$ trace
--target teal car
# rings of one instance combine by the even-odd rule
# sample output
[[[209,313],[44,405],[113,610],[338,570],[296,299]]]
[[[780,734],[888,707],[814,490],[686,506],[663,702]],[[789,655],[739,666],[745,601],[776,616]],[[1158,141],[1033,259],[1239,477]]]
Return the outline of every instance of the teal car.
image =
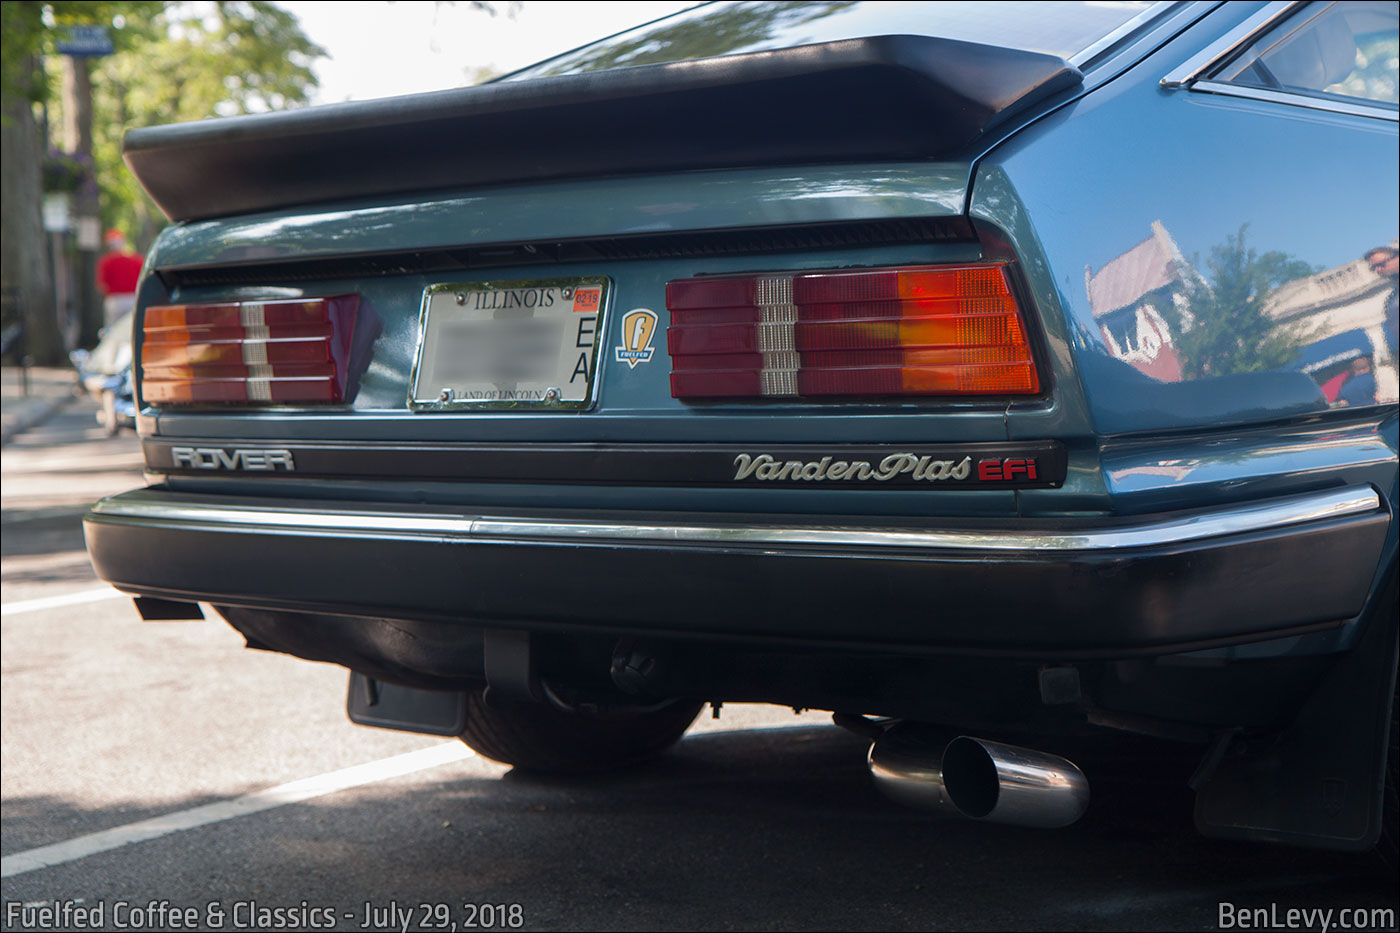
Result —
[[[152,618],[188,617],[209,602],[254,646],[349,668],[349,715],[362,724],[457,736],[488,757],[528,770],[571,774],[632,765],[664,752],[706,702],[763,702],[825,711],[872,740],[868,763],[880,787],[904,803],[1024,826],[1068,826],[1085,810],[1094,777],[1057,753],[1065,740],[1127,732],[1197,749],[1196,823],[1206,835],[1356,850],[1395,846],[1397,587],[1397,15],[1395,3],[712,3],[578,49],[480,87],[130,131],[127,164],[172,221],[148,256],[135,327],[138,422],[150,486],[97,502],[84,522],[94,567]]]

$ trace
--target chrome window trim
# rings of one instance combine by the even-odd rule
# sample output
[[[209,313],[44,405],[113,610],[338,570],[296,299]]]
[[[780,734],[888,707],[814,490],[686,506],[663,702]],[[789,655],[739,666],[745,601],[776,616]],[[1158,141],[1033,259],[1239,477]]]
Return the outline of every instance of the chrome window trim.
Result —
[[[1190,90],[1302,107],[1336,113],[1400,122],[1400,111],[1388,108],[1383,105],[1363,103],[1360,98],[1353,100],[1343,100],[1262,88],[1258,88],[1213,81],[1198,81],[1191,85]]]
[[[1273,0],[1221,37],[1168,73],[1160,82],[1162,87],[1172,89],[1191,84],[1220,60],[1232,54],[1296,10],[1306,5],[1309,0]]]
[[[1159,0],[1147,8],[1088,46],[1068,57],[1069,63],[1082,69],[1102,53],[1133,33],[1181,4],[1175,0]]]
[[[1361,98],[1337,98],[1248,86],[1202,78],[1203,74],[1248,45],[1286,18],[1309,4],[1312,0],[1273,0],[1213,43],[1174,69],[1159,81],[1164,89],[1185,88],[1189,90],[1314,109],[1328,112],[1400,122],[1400,112],[1380,102],[1374,102]]]
[[[556,520],[416,513],[300,511],[253,506],[236,506],[117,497],[96,503],[92,516],[120,523],[185,524],[261,528],[295,534],[358,535],[395,538],[445,537],[444,542],[463,537],[486,540],[569,541],[581,544],[619,542],[636,544],[810,546],[967,552],[1088,552],[1186,543],[1227,536],[1276,530],[1310,522],[1371,514],[1383,509],[1379,494],[1370,486],[1356,486],[1246,503],[1185,516],[1160,518],[1135,524],[1073,530],[934,530],[779,526],[687,525],[668,526],[651,523]]]

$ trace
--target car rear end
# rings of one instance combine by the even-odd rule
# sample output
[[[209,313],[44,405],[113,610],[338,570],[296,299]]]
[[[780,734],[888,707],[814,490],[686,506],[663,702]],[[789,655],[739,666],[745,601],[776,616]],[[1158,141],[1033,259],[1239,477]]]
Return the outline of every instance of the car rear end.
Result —
[[[1215,382],[1149,379],[1104,351],[1093,310],[1091,231],[1123,232],[1118,204],[1142,196],[1135,177],[1063,181],[1102,159],[1082,125],[1122,118],[1151,94],[1163,62],[1220,24],[1207,5],[1161,4],[1107,14],[1095,7],[1053,54],[997,37],[1015,18],[929,14],[920,35],[893,35],[887,22],[805,46],[599,72],[569,57],[485,88],[132,133],[127,160],[173,219],[149,256],[138,309],[139,422],[151,486],[97,503],[85,524],[97,571],[160,616],[210,602],[256,646],[342,664],[361,676],[357,719],[373,723],[376,690],[453,698],[439,716],[381,709],[378,724],[458,733],[486,696],[571,710],[748,699],[1039,738],[1114,728],[1216,746],[1238,734],[1276,735],[1366,640],[1395,639],[1367,621],[1394,595],[1395,407],[1329,408],[1305,375],[1251,370]],[[707,29],[700,12],[673,28]]]

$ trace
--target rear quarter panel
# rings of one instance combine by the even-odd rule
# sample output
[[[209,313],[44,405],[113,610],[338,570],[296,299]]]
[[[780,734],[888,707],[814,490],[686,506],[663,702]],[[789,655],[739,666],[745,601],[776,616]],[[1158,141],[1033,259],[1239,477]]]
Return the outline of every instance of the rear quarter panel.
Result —
[[[969,209],[975,222],[994,225],[1019,256],[1041,315],[1059,388],[1050,407],[1008,411],[1008,435],[1013,438],[1092,435],[1092,447],[1072,447],[1069,481],[1058,491],[1026,490],[1018,494],[1020,514],[1060,514],[1095,504],[1123,515],[1364,482],[1378,488],[1393,509],[1398,499],[1395,328],[1384,312],[1397,283],[1374,274],[1363,258],[1367,249],[1395,244],[1400,213],[1396,121],[1163,87],[1160,79],[1260,8],[1252,3],[1225,3],[1109,82],[1040,119],[991,151],[976,167]],[[1324,385],[1347,361],[1329,355],[1366,355],[1378,382],[1374,405],[1340,405]],[[1182,324],[1192,296],[1224,296],[1240,284],[1229,266],[1267,282],[1254,305],[1196,299],[1194,321]],[[1397,539],[1393,521],[1377,564],[1356,568],[1379,582],[1396,561]],[[1185,333],[1191,324],[1220,338],[1212,346]],[[1291,343],[1291,353],[1261,346],[1270,335]],[[1261,646],[1260,654],[1308,649],[1302,644]],[[1337,633],[1342,643],[1354,634],[1350,625]]]
[[[1318,342],[1354,334],[1375,362],[1379,404],[1395,404],[1397,393],[1394,335],[1384,336],[1383,302],[1395,285],[1370,271],[1362,257],[1369,248],[1395,243],[1400,206],[1396,122],[1159,86],[1163,75],[1253,11],[1255,4],[1226,4],[1114,80],[1024,129],[978,164],[970,213],[1007,230],[1023,259],[1057,349],[1056,361],[1083,386],[1091,425],[1098,436],[1181,430],[1331,414],[1340,408],[1320,390],[1324,376],[1305,373]],[[1237,308],[1232,334],[1220,319],[1233,278],[1219,264],[1233,258],[1271,284],[1247,315]],[[1222,330],[1220,346],[1196,348],[1180,312],[1194,288],[1198,334]],[[1074,413],[1061,409],[1062,414],[1013,418],[1022,430],[1055,431]],[[1297,360],[1263,347],[1245,325],[1292,344]],[[1219,296],[1214,305],[1200,300],[1202,291]]]

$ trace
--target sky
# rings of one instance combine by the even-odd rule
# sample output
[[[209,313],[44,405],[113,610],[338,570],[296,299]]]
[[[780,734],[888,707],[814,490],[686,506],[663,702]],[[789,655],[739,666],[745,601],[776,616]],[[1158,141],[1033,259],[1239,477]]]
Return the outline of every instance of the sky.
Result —
[[[498,0],[494,17],[465,3],[435,3],[430,0],[365,0],[353,3],[328,3],[323,0],[283,0],[278,5],[296,14],[306,35],[330,54],[314,66],[321,85],[312,103],[328,103],[376,98],[477,84],[480,69],[504,73],[695,4],[697,0],[636,0],[629,2],[558,2],[554,0]]]

